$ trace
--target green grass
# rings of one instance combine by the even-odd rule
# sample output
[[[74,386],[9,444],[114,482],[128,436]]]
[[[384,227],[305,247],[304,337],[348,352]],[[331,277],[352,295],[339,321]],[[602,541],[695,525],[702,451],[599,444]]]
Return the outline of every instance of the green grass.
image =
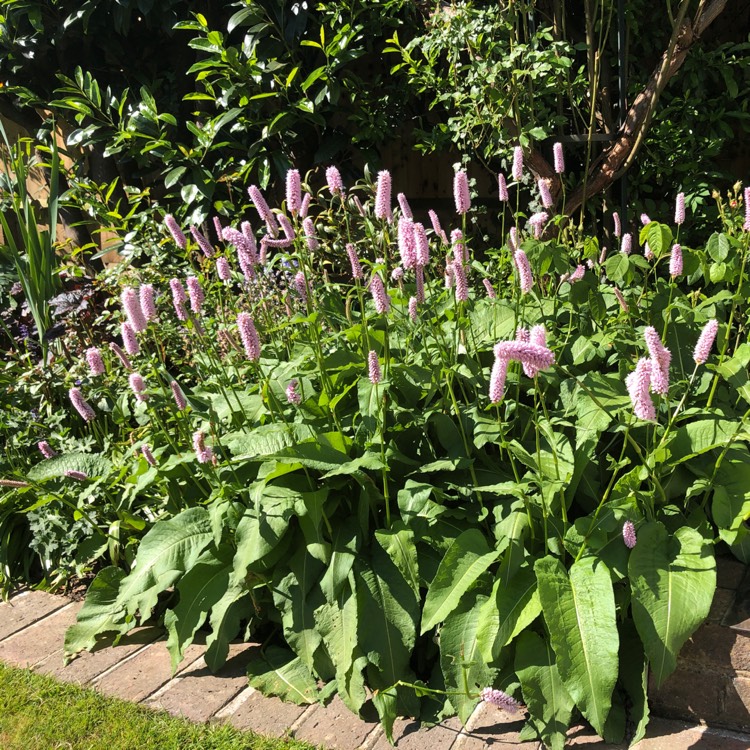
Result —
[[[277,740],[239,731],[224,725],[200,725],[119,700],[103,696],[92,690],[59,683],[52,679],[19,669],[10,668],[0,664],[0,749],[5,750],[310,750],[310,745],[292,740]]]

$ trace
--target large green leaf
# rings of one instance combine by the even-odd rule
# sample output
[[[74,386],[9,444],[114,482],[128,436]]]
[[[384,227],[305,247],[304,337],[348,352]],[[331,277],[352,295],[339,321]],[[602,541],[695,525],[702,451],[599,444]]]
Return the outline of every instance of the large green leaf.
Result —
[[[244,586],[235,586],[227,589],[221,598],[212,608],[209,621],[211,632],[206,639],[206,651],[203,658],[211,672],[216,672],[225,664],[229,651],[229,644],[239,633],[242,620],[250,619],[254,610],[248,591]]]
[[[542,609],[556,656],[556,661],[563,683],[581,711],[599,734],[603,735],[605,723],[611,707],[611,699],[618,672],[618,646],[619,642],[613,588],[609,572],[604,563],[592,557],[581,558],[571,566],[569,575],[558,558],[548,556],[537,561],[535,566]]]
[[[269,646],[262,655],[252,660],[248,667],[249,684],[267,696],[277,696],[286,701],[290,701],[300,705],[311,704],[317,702],[317,689],[315,680],[309,670],[298,657],[286,649],[273,646]]]
[[[673,432],[666,445],[670,455],[670,464],[677,464],[716,448],[723,447],[737,434],[738,426],[737,422],[716,418],[693,421],[683,425]]]
[[[628,620],[621,625],[620,673],[621,682],[629,699],[629,721],[635,725],[630,740],[630,746],[634,745],[645,736],[649,718],[649,709],[647,693],[648,687],[648,662],[645,655],[644,649],[632,620]]]
[[[105,476],[110,472],[112,464],[110,460],[103,455],[72,452],[62,454],[42,461],[31,468],[27,475],[28,479],[33,482],[42,482],[52,478],[64,477],[66,471],[76,471],[84,473],[90,478]]]
[[[352,517],[345,520],[334,530],[331,545],[331,554],[328,567],[321,580],[320,585],[326,600],[330,603],[336,602],[341,589],[346,583],[353,566],[359,543],[359,525],[356,518]]]
[[[750,517],[750,454],[745,446],[735,444],[727,452],[720,466],[716,469],[713,485],[712,511],[713,519],[718,527],[721,539],[728,544],[735,555],[745,563],[750,563],[750,530],[745,523]]]
[[[483,607],[479,615],[477,629],[477,638],[481,654],[488,663],[499,659],[501,650],[532,623],[541,612],[536,577],[531,567],[523,567],[513,577],[506,586],[501,577],[495,581],[491,595]]]
[[[96,644],[96,636],[105,632],[113,632],[125,633],[133,625],[125,623],[123,610],[115,604],[121,583],[126,574],[122,569],[110,566],[103,569],[99,572],[89,587],[84,604],[77,616],[77,623],[69,627],[65,634],[64,651],[66,656],[71,656],[83,650],[91,650]]]
[[[489,668],[480,654],[477,641],[477,630],[480,611],[487,601],[486,595],[481,595],[476,588],[467,594],[456,608],[446,618],[440,632],[440,663],[450,701],[462,722],[466,724],[477,703],[477,698],[472,698],[468,693],[478,694],[483,687],[491,686],[496,676],[496,670]]]
[[[414,592],[415,596],[419,596],[419,575],[417,554],[414,533],[405,527],[402,522],[395,522],[389,530],[378,530],[375,534],[376,541],[382,546],[399,570]]]
[[[211,609],[221,600],[227,589],[231,570],[232,548],[228,545],[223,545],[218,550],[210,549],[206,550],[180,580],[176,588],[179,595],[179,600],[176,606],[165,613],[164,623],[168,633],[167,648],[171,656],[172,672],[175,673],[183,657],[184,651],[193,641],[196,632],[205,622]]]
[[[498,552],[491,550],[484,535],[478,529],[469,529],[458,536],[448,549],[428,590],[422,616],[421,633],[424,633],[446,618],[458,605],[462,595],[466,592],[498,557]]]
[[[661,684],[675,668],[677,655],[683,644],[708,615],[716,585],[715,561],[711,545],[695,530],[688,527],[681,528],[672,536],[659,521],[652,521],[639,526],[637,546],[630,552],[629,575],[632,593],[632,610],[635,624],[645,648],[657,686]]]
[[[537,731],[539,736],[550,750],[563,750],[572,713],[575,704],[561,680],[550,643],[532,631],[526,631],[520,635],[516,643],[515,660],[515,669],[521,684],[522,693],[530,715],[530,719]]]
[[[147,619],[156,603],[158,595],[174,584],[188,570],[193,567],[201,554],[213,538],[208,511],[200,506],[182,512],[170,519],[157,522],[140,542],[133,570],[121,583],[116,604],[124,608],[129,617],[140,611],[141,622]]]

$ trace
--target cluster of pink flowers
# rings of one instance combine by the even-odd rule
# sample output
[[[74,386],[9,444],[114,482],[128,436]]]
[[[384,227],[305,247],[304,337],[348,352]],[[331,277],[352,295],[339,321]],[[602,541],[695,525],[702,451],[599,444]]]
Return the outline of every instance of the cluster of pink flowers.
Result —
[[[546,345],[546,332],[543,326],[536,326],[529,332],[522,329],[518,332],[516,341],[507,341],[496,344],[494,348],[495,359],[490,378],[489,395],[491,403],[496,404],[502,400],[509,361],[520,361],[526,374],[531,377],[535,377],[540,371],[549,368],[554,362],[554,354]]]
[[[459,215],[464,215],[469,211],[470,205],[470,194],[467,173],[463,170],[458,170],[454,176],[454,184],[453,188],[456,211]]]
[[[298,405],[302,402],[302,398],[301,394],[297,391],[298,383],[298,379],[292,379],[286,387],[285,392],[288,402],[294,405]]]
[[[633,549],[637,542],[636,532],[634,523],[629,520],[623,524],[622,533],[624,543],[628,549]]]
[[[392,182],[390,172],[384,170],[379,172],[378,177],[375,205],[375,214],[376,218],[392,222],[392,208],[391,204],[392,200]]]
[[[212,448],[205,445],[205,434],[201,431],[196,431],[193,435],[193,446],[198,462],[202,464],[209,463],[215,464],[216,460]]]
[[[382,379],[382,376],[377,353],[373,350],[371,350],[368,355],[368,370],[369,378],[372,384],[376,385],[380,383]]]
[[[520,709],[520,705],[517,701],[502,690],[486,687],[481,692],[480,697],[482,701],[496,706],[509,712],[516,712]]]
[[[240,312],[237,317],[237,322],[240,335],[247,358],[251,361],[258,362],[260,359],[261,346],[259,337],[253,320],[249,313],[244,312]]]

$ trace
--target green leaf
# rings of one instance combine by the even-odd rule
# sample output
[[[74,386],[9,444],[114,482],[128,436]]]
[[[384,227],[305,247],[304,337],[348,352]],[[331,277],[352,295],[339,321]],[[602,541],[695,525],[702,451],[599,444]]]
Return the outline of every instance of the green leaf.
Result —
[[[167,174],[164,179],[165,187],[168,189],[174,186],[180,179],[185,172],[187,168],[183,166],[179,166],[170,170]]]
[[[211,609],[219,602],[226,591],[231,570],[232,548],[228,545],[224,545],[217,550],[210,549],[205,551],[179,581],[176,588],[179,595],[179,600],[176,606],[165,613],[164,623],[168,633],[167,648],[171,656],[172,672],[174,674],[183,658],[184,651],[193,641],[196,632],[205,622]]]
[[[527,566],[520,569],[507,585],[501,577],[495,581],[491,595],[480,612],[477,637],[480,651],[487,663],[499,659],[501,650],[532,623],[541,612],[536,577],[532,568]]]
[[[112,465],[108,458],[99,454],[76,453],[72,452],[59,455],[42,461],[30,469],[27,475],[28,479],[33,482],[43,482],[50,479],[65,476],[65,471],[75,471],[82,472],[92,479],[108,475],[111,470]]]
[[[91,650],[96,644],[96,636],[105,632],[125,633],[133,626],[124,622],[123,609],[115,605],[120,585],[126,574],[122,569],[110,566],[101,570],[89,586],[83,606],[77,616],[77,622],[68,628],[65,634],[64,650],[65,656],[72,656],[83,650]]]
[[[550,643],[532,631],[526,631],[518,638],[515,654],[515,670],[521,683],[522,693],[530,715],[530,721],[536,728],[539,736],[549,750],[563,750],[566,742],[566,734],[575,704],[561,680]]]
[[[121,582],[116,605],[124,608],[128,616],[134,615],[139,610],[141,622],[149,618],[159,594],[171,586],[188,570],[194,566],[202,552],[213,539],[208,511],[204,508],[194,507],[182,512],[170,519],[157,522],[141,541],[132,572]]]
[[[484,535],[476,529],[469,529],[461,534],[448,549],[428,590],[422,616],[421,633],[423,634],[443,620],[457,607],[461,597],[477,580],[498,557],[498,552],[490,550]]]
[[[630,262],[628,256],[623,253],[616,253],[608,258],[605,263],[605,271],[608,278],[615,282],[621,282],[625,280],[630,268]]]
[[[252,660],[248,667],[249,684],[257,689],[266,696],[277,696],[286,701],[290,701],[300,705],[311,704],[317,702],[317,689],[314,677],[300,659],[290,651],[281,647],[269,646],[262,655]]]
[[[413,532],[403,526],[403,522],[397,522],[388,530],[380,530],[375,533],[376,540],[393,561],[414,592],[415,596],[419,596],[419,576],[416,546]]]
[[[229,587],[224,593],[221,599],[213,605],[209,621],[211,632],[206,639],[206,651],[204,655],[204,659],[209,669],[215,673],[225,664],[229,649],[229,644],[239,633],[242,620],[249,620],[254,612],[251,600],[245,587]]]
[[[715,560],[711,546],[697,531],[688,527],[681,528],[672,536],[659,521],[652,521],[639,526],[637,546],[630,553],[629,572],[632,594],[632,610],[635,624],[645,648],[657,686],[661,685],[675,667],[678,652],[684,643],[708,615],[716,584]]]
[[[549,556],[536,561],[535,568],[542,609],[556,656],[559,673],[568,691],[581,711],[600,735],[604,733],[604,726],[611,707],[612,693],[617,680],[619,643],[614,596],[610,574],[604,563],[592,557],[584,557],[572,564],[569,575],[559,559]]]
[[[440,663],[450,701],[463,724],[467,722],[478,701],[466,693],[478,693],[482,688],[493,684],[497,671],[490,668],[480,654],[477,641],[477,631],[480,612],[487,601],[486,595],[481,595],[476,588],[464,597],[456,608],[446,618],[440,632]]]
[[[629,742],[631,747],[637,743],[645,736],[649,718],[649,710],[647,693],[648,689],[648,666],[643,647],[632,620],[628,620],[620,626],[621,639],[620,656],[620,680],[630,701],[629,716],[630,722],[636,724]]]
[[[716,448],[723,447],[737,434],[739,426],[737,422],[715,418],[693,421],[678,428],[667,442],[666,446],[670,453],[670,463],[674,465]]]
[[[736,557],[746,563],[750,563],[750,531],[744,522],[750,518],[750,454],[745,446],[733,445],[727,452],[721,464],[717,467],[713,482],[712,513],[713,519],[718,528],[721,539],[728,544]]]
[[[647,241],[657,260],[665,253],[671,251],[673,237],[670,228],[667,226],[653,221],[642,228],[640,235],[640,244],[644,245]]]

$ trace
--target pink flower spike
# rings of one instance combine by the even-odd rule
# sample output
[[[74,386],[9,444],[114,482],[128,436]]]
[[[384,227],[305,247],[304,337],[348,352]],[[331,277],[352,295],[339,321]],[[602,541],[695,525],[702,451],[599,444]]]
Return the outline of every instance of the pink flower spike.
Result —
[[[178,411],[184,411],[187,407],[187,401],[185,395],[180,386],[174,379],[170,383],[170,388],[172,392],[175,403],[177,407]]]
[[[216,264],[216,268],[219,279],[225,282],[231,280],[231,269],[228,261],[226,257],[221,256],[217,259]]]
[[[240,227],[242,236],[245,240],[247,252],[248,252],[252,255],[257,255],[257,245],[255,235],[251,225],[249,221],[242,221]]]
[[[313,219],[307,216],[303,221],[303,229],[305,236],[307,247],[310,252],[313,252],[319,248],[319,243],[316,234]]]
[[[625,312],[629,312],[629,307],[622,293],[619,289],[615,287],[613,291],[620,305],[621,309]]]
[[[90,373],[92,376],[96,376],[104,374],[105,370],[104,362],[103,361],[100,350],[96,347],[89,347],[86,352],[86,358]]]
[[[362,268],[355,246],[351,243],[346,243],[346,251],[350,261],[352,275],[355,280],[364,280],[364,274]]]
[[[157,320],[158,315],[155,302],[155,292],[152,284],[142,284],[139,289],[139,298],[141,310],[147,321]]]
[[[285,237],[288,241],[293,242],[296,237],[295,231],[291,223],[287,217],[283,214],[278,214],[277,219],[281,227]]]
[[[145,392],[146,388],[144,378],[138,373],[132,373],[129,377],[129,385],[136,397],[137,401],[142,402],[149,398]]]
[[[509,231],[508,240],[508,246],[512,253],[514,253],[521,248],[519,248],[518,237],[518,233],[516,227],[511,227]]]
[[[370,281],[370,289],[374,302],[376,311],[380,314],[386,314],[390,308],[390,299],[386,292],[382,279],[376,274],[373,275]]]
[[[653,260],[655,256],[648,243],[647,241],[644,245],[644,257],[648,260]]]
[[[675,215],[675,224],[679,226],[683,224],[685,220],[685,195],[683,192],[679,192],[676,198]]]
[[[467,213],[470,207],[470,194],[467,174],[464,170],[460,170],[455,173],[453,188],[456,211],[459,215],[463,215]]]
[[[326,169],[326,181],[329,189],[332,195],[339,195],[343,196],[344,192],[343,182],[339,171],[335,166],[331,166]]]
[[[195,226],[191,226],[190,229],[191,234],[205,256],[211,258],[214,253],[214,248],[206,237]]]
[[[375,214],[376,218],[390,222],[392,221],[392,208],[391,204],[392,198],[392,182],[390,172],[386,170],[383,170],[378,173],[378,177],[375,204]]]
[[[412,322],[416,323],[418,318],[417,310],[418,308],[418,302],[416,297],[410,297],[408,304],[408,313],[410,318]]]
[[[457,302],[466,302],[469,298],[469,291],[467,275],[463,263],[459,260],[454,260],[452,265],[455,282],[455,297]]]
[[[215,458],[212,449],[205,445],[205,434],[201,431],[196,431],[193,436],[193,446],[198,462],[202,464],[209,463],[215,463]]]
[[[417,266],[415,270],[416,292],[416,297],[417,301],[421,304],[425,302],[424,279],[424,266]]]
[[[512,178],[517,182],[521,180],[523,176],[523,150],[521,146],[516,146],[514,150],[512,168]]]
[[[415,253],[417,265],[423,267],[429,264],[429,243],[424,226],[420,223],[415,223],[412,225],[414,236],[414,243],[416,251]]]
[[[311,194],[306,192],[302,199],[301,208],[300,206],[299,216],[303,219],[307,217],[312,197]]]
[[[750,187],[746,187],[743,192],[743,195],[745,207],[745,217],[743,226],[743,230],[750,233]]]
[[[89,422],[95,419],[96,415],[93,409],[84,398],[79,388],[74,387],[69,390],[69,398],[72,404],[82,418],[87,422]]]
[[[613,232],[615,237],[621,237],[621,224],[620,220],[619,213],[615,211],[612,215],[614,226]]]
[[[288,169],[286,176],[286,208],[292,215],[296,215],[299,211],[301,206],[301,183],[299,171],[295,169]]]
[[[650,217],[645,213],[641,213],[640,218],[640,220],[643,226],[644,226],[648,225],[651,221]]]
[[[622,236],[621,241],[621,253],[626,255],[630,255],[632,250],[632,235],[629,233],[627,233]]]
[[[672,248],[670,258],[669,269],[670,275],[673,279],[683,274],[683,258],[681,245],[675,244]]]
[[[693,359],[697,365],[704,364],[709,357],[717,335],[719,326],[718,320],[712,318],[704,327],[701,333],[693,353]]]
[[[301,394],[297,391],[298,381],[297,379],[292,379],[286,387],[285,391],[288,402],[294,405],[299,405],[302,400]]]
[[[486,290],[488,298],[495,299],[497,295],[489,279],[483,279],[483,284]]]
[[[519,249],[514,253],[514,257],[521,293],[525,294],[531,291],[534,283],[529,261],[524,251]]]
[[[565,172],[565,165],[564,160],[563,147],[561,143],[558,142],[553,145],[554,167],[556,173],[561,174]]]
[[[446,255],[446,261],[444,277],[444,282],[445,288],[449,290],[453,288],[455,279],[455,275],[452,261],[451,260],[450,255]]]
[[[121,325],[121,334],[125,351],[130,355],[137,355],[140,351],[140,347],[135,333],[131,325],[127,322],[123,322]]]
[[[649,326],[644,329],[644,338],[649,352],[651,364],[651,371],[650,375],[651,383],[651,390],[660,395],[667,395],[669,387],[669,371],[671,360],[671,352],[663,346],[660,335],[653,326]]]
[[[511,713],[517,712],[520,707],[517,701],[502,691],[488,687],[481,691],[481,701],[494,705]]]
[[[398,244],[402,266],[406,269],[414,268],[417,262],[416,249],[414,236],[413,221],[403,214],[399,219],[398,224]]]
[[[498,403],[502,400],[504,393],[504,387],[507,375],[508,359],[500,357],[496,357],[491,372],[489,390],[489,397],[490,401],[493,405]]]
[[[623,524],[622,532],[623,542],[628,549],[632,549],[636,546],[637,540],[635,527],[632,521],[628,520]]]
[[[217,237],[217,241],[221,242],[223,238],[223,230],[220,218],[217,216],[213,217],[213,222],[215,233]]]
[[[120,346],[114,342],[110,342],[109,345],[110,350],[115,354],[123,365],[127,370],[132,370],[132,365],[130,360]]]
[[[306,304],[308,299],[307,290],[307,284],[306,279],[304,273],[300,271],[295,275],[294,280],[295,289],[303,304]]]
[[[545,208],[549,208],[553,205],[553,201],[548,180],[544,179],[538,179],[538,186],[542,203]]]
[[[182,321],[187,320],[188,316],[185,306],[187,299],[187,294],[181,282],[177,278],[172,278],[169,283],[172,294],[174,308],[178,319]]]
[[[147,444],[143,444],[141,447],[141,452],[144,458],[150,466],[155,467],[157,466],[157,462],[152,453],[150,446]]]
[[[402,280],[404,275],[404,269],[400,266],[396,266],[391,273],[391,280],[398,282]]]
[[[248,359],[255,362],[259,361],[261,348],[260,340],[253,320],[249,313],[244,312],[240,312],[237,318],[238,328],[245,352]]]
[[[176,243],[180,249],[185,249],[187,245],[187,239],[177,223],[173,216],[168,214],[164,217],[164,222]]]
[[[191,310],[196,314],[200,314],[205,297],[205,296],[197,277],[191,276],[186,279],[186,283],[190,300]]]
[[[508,202],[509,196],[507,185],[505,177],[502,173],[498,173],[498,178],[499,200],[502,202]]]
[[[47,441],[40,441],[37,445],[39,450],[45,458],[52,458],[58,455],[51,447]]]
[[[530,332],[527,328],[519,327],[516,331],[516,336],[515,340],[521,342],[530,343]]]
[[[266,201],[259,188],[255,185],[251,185],[248,189],[248,194],[252,201],[261,220],[267,223],[271,220],[271,211]]]
[[[521,361],[523,365],[531,366],[535,373],[548,368],[554,363],[554,353],[546,347],[534,343],[521,341],[506,341],[496,344],[494,348],[494,354],[498,358]]]
[[[413,214],[410,206],[406,197],[404,193],[397,193],[397,200],[401,209],[402,217],[405,217],[410,220],[413,220]]]
[[[368,372],[369,378],[372,384],[376,385],[381,382],[382,376],[377,353],[375,351],[371,350],[368,355]]]
[[[65,476],[79,481],[85,481],[88,479],[88,475],[83,472],[75,470],[65,470],[64,473]]]
[[[598,263],[600,264],[598,265],[603,265],[605,261],[607,254],[608,250],[606,246],[604,246],[601,251]]]
[[[443,230],[438,217],[434,210],[430,209],[428,213],[433,229],[435,233],[440,239],[442,243],[446,245],[449,244],[447,236]]]
[[[147,329],[147,321],[141,308],[140,301],[138,294],[132,287],[125,287],[122,292],[121,297],[121,302],[128,321],[134,331],[139,332]]]
[[[574,284],[583,279],[586,269],[584,265],[579,264],[573,272],[569,275],[568,280],[569,284]]]
[[[645,358],[639,359],[634,372],[627,376],[626,381],[626,385],[634,410],[636,417],[643,420],[652,421],[656,419],[656,415],[653,403],[649,394],[649,387],[651,382],[652,360]]]

